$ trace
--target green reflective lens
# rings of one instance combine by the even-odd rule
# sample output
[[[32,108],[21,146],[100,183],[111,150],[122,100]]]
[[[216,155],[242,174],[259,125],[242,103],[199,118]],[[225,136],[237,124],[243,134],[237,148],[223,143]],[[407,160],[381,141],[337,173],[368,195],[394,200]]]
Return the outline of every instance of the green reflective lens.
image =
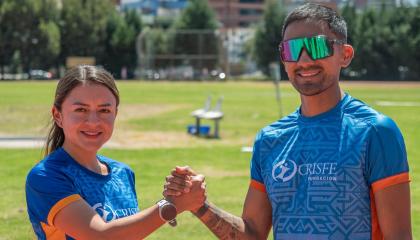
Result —
[[[315,60],[325,58],[333,55],[332,41],[333,42],[337,40],[329,40],[326,36],[322,35],[312,37],[304,38],[289,39],[291,40],[283,41],[280,45],[281,57],[283,61],[288,62],[297,62],[301,54],[303,47],[304,47],[307,53],[311,59]]]
[[[310,57],[314,60],[324,58],[332,55],[330,49],[328,42],[328,39],[324,36],[317,36],[310,38],[306,38],[304,39],[305,45],[305,47]]]
[[[301,51],[303,47],[304,43],[302,39],[296,39],[296,41],[292,41],[288,42],[288,57],[292,59],[298,59]]]

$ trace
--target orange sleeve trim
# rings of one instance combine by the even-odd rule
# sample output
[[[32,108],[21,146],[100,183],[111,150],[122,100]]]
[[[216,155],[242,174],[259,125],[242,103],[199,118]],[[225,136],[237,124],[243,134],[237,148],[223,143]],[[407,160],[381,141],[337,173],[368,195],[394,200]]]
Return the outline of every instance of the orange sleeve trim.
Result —
[[[62,232],[54,227],[48,225],[43,222],[41,222],[41,225],[46,237],[46,240],[65,240],[67,239],[65,233]]]
[[[261,192],[266,193],[266,190],[265,185],[255,180],[251,180],[250,185],[252,187],[257,190]]]
[[[398,184],[408,182],[410,182],[409,174],[410,173],[407,172],[403,173],[392,176],[382,179],[376,181],[371,185],[373,193],[374,193],[387,187]]]
[[[69,204],[83,198],[78,194],[73,194],[57,202],[51,209],[48,215],[47,220],[49,225],[52,226],[53,226],[53,221],[56,214],[63,208]]]

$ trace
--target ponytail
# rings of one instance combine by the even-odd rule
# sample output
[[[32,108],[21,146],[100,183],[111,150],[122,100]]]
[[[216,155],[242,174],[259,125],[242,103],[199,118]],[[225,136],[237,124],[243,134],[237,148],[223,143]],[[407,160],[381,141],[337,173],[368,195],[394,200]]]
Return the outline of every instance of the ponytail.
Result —
[[[58,126],[56,122],[52,118],[52,123],[47,136],[45,146],[44,156],[46,156],[53,152],[62,146],[64,142],[65,136],[62,128]]]

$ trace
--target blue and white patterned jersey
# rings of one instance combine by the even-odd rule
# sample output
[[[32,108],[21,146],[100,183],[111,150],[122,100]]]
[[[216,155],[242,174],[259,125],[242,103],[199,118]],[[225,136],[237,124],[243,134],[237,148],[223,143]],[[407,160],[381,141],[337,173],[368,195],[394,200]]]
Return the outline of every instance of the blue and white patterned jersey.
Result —
[[[392,185],[409,181],[407,157],[403,138],[397,126],[390,118],[379,113],[360,101],[346,94],[342,100],[332,110],[313,117],[306,117],[301,114],[299,109],[290,115],[262,129],[256,137],[251,164],[251,187],[267,193],[272,207],[272,218],[274,239],[301,239],[382,239],[378,223],[373,195],[377,191]]]
[[[105,221],[109,221],[135,214],[139,211],[135,187],[134,172],[126,165],[105,157],[97,155],[98,159],[108,167],[108,175],[100,175],[89,170],[77,163],[63,148],[59,148],[40,162],[29,172],[26,182],[26,198],[29,217],[35,233],[39,239],[47,240],[50,239],[73,239],[54,227],[53,221],[55,216],[62,208],[75,201],[81,199],[85,200]]]

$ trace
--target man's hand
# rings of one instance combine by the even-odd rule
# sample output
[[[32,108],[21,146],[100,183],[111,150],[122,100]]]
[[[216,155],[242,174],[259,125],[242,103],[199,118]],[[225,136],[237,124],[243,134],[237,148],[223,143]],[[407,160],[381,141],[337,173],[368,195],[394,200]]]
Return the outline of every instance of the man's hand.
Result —
[[[271,213],[272,209],[267,194],[250,187],[245,202],[242,217],[235,216],[223,210],[208,202],[204,204],[206,199],[205,190],[204,175],[197,175],[189,166],[183,167],[176,167],[166,179],[165,188],[163,194],[179,208],[178,213],[187,210],[192,212],[220,239],[267,239],[271,226],[271,221],[272,217]]]
[[[164,186],[164,190],[163,195],[166,197],[175,196],[179,196],[183,193],[187,193],[191,190],[192,182],[192,177],[197,175],[196,174],[189,166],[180,167],[178,165],[176,168],[171,171],[171,175],[166,176],[166,182]]]
[[[170,175],[166,177],[167,182],[165,183],[163,195],[177,207],[178,213],[180,213],[186,210],[193,211],[197,211],[204,203],[206,199],[205,184],[205,177],[202,175],[197,175],[190,167],[186,166],[187,167],[177,167],[172,171]]]

